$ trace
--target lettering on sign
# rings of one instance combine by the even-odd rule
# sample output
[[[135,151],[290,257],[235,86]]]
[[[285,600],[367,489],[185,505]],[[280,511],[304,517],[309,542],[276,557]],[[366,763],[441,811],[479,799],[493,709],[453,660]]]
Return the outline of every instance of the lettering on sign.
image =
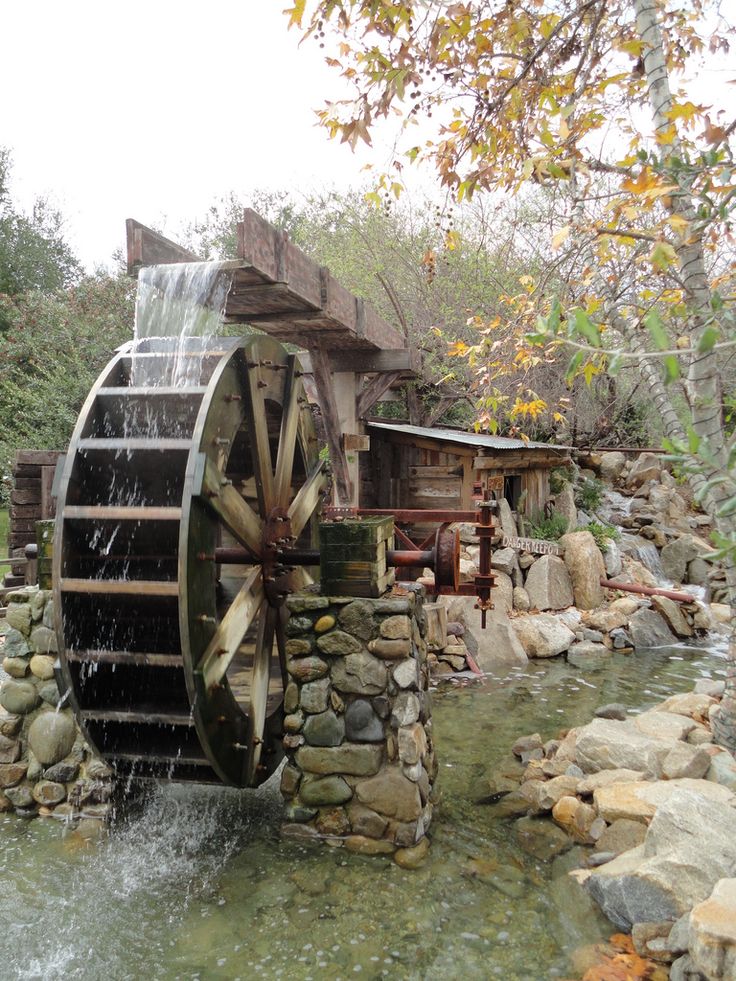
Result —
[[[556,543],[515,536],[504,536],[500,539],[503,547],[509,547],[521,551],[525,551],[536,554],[548,554],[560,556],[564,554],[564,548]]]

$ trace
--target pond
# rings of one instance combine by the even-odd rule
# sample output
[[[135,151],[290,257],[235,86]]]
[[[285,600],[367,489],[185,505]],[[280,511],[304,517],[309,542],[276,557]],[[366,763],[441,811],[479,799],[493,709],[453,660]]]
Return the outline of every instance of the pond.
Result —
[[[563,728],[587,722],[598,705],[614,701],[639,709],[690,688],[697,677],[723,678],[724,659],[704,649],[677,647],[611,658],[604,669],[585,675],[562,660],[531,662],[527,668],[481,683],[446,685],[434,695],[434,727],[440,762],[440,793],[430,858],[419,872],[404,871],[385,858],[349,855],[343,850],[279,839],[279,792],[272,785],[255,792],[175,786],[159,787],[141,814],[97,845],[86,847],[54,821],[0,817],[2,868],[0,911],[4,977],[10,979],[264,979],[485,979],[497,977],[510,981],[576,977],[574,951],[614,932],[567,874],[580,857],[580,848],[543,862],[522,848],[512,819],[500,819],[486,803],[488,781],[518,735],[537,732],[550,739]]]

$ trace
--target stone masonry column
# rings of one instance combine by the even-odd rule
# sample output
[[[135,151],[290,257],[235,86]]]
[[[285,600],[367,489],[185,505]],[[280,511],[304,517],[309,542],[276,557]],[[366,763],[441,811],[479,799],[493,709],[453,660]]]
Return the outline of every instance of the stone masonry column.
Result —
[[[280,786],[287,803],[286,835],[323,839],[330,845],[365,854],[392,854],[398,864],[412,869],[421,863],[430,847],[427,835],[432,816],[432,791],[437,769],[432,734],[422,586],[399,583],[381,597],[321,596],[317,588],[289,596],[286,651],[289,680],[285,694],[285,744],[287,759]]]

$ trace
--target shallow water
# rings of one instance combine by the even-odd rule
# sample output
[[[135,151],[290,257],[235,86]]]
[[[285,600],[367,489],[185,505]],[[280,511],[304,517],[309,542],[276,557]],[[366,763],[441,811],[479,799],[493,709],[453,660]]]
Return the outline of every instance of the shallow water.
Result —
[[[576,948],[613,933],[566,874],[580,849],[546,864],[530,857],[517,844],[512,820],[499,820],[491,807],[478,803],[488,792],[488,779],[516,737],[536,730],[549,739],[562,727],[587,722],[597,705],[616,700],[635,708],[646,707],[677,691],[690,690],[695,677],[723,677],[725,661],[702,650],[674,647],[628,657],[614,655],[606,669],[585,675],[562,661],[532,663],[526,671],[461,687],[448,686],[434,696],[434,723],[440,761],[441,795],[429,861],[419,872],[404,872],[387,859],[352,856],[342,850],[278,840],[279,802],[275,787],[244,793],[213,788],[167,787],[158,790],[142,814],[100,845],[84,848],[53,821],[0,817],[2,977],[9,979],[193,979],[309,978],[504,979],[518,981],[575,976],[570,959]]]

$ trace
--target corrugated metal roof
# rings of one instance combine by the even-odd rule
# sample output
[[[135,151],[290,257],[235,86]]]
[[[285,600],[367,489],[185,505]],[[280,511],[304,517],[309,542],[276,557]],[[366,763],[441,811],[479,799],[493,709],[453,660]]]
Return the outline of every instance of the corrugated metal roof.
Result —
[[[483,449],[492,449],[497,451],[527,449],[567,450],[571,448],[563,445],[530,441],[507,437],[496,436],[485,433],[472,433],[449,429],[421,427],[403,424],[369,422],[367,428],[385,430],[417,437]]]

